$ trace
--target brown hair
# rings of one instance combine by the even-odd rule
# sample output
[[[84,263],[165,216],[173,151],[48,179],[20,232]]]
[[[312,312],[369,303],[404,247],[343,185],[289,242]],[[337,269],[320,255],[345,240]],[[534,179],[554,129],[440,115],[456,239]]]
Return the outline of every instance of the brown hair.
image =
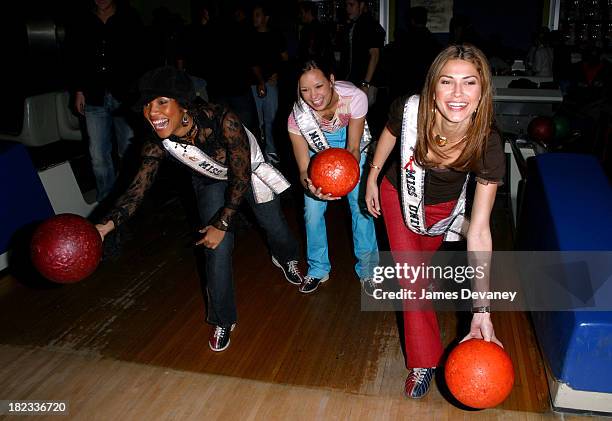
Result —
[[[467,131],[464,149],[456,160],[452,163],[452,168],[461,171],[468,171],[475,170],[483,157],[493,122],[492,81],[490,69],[487,59],[482,51],[470,44],[461,44],[447,47],[435,58],[428,71],[423,89],[420,97],[417,128],[417,141],[415,151],[415,159],[418,164],[425,168],[433,167],[434,163],[427,159],[428,150],[432,150],[435,156],[446,157],[446,155],[436,143],[432,131],[435,120],[435,106],[434,93],[443,67],[451,60],[464,60],[473,64],[476,68],[480,77],[481,89],[481,99],[472,118],[472,123]]]

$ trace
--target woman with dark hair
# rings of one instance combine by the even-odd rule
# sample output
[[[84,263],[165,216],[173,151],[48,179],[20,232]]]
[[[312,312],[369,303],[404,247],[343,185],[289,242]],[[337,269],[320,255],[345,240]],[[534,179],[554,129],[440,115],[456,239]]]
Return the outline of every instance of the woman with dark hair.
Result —
[[[378,265],[378,249],[373,218],[367,214],[363,200],[366,166],[366,151],[371,139],[365,118],[368,110],[367,96],[358,88],[350,82],[336,80],[330,69],[323,64],[309,59],[301,68],[298,83],[298,98],[288,119],[288,130],[300,174],[300,179],[306,191],[304,196],[308,270],[300,289],[301,293],[310,293],[315,291],[320,283],[329,279],[331,264],[329,259],[326,226],[324,217],[328,200],[340,199],[323,194],[313,186],[308,176],[308,168],[312,155],[330,147],[346,148],[360,164],[360,182],[347,196],[351,212],[354,248],[354,252],[358,261],[355,267],[356,272],[366,293],[371,296],[373,290],[372,275],[374,266]]]
[[[171,157],[193,170],[192,182],[203,227],[199,232],[204,236],[195,244],[205,247],[206,290],[208,301],[208,322],[215,326],[210,336],[209,344],[212,351],[221,351],[229,347],[230,335],[237,320],[232,273],[233,228],[236,213],[243,200],[248,202],[259,224],[265,232],[274,264],[281,269],[289,283],[300,285],[302,281],[298,268],[298,244],[290,230],[281,209],[278,194],[287,189],[289,184],[278,170],[266,163],[255,138],[242,124],[235,113],[221,106],[208,103],[194,105],[195,89],[189,76],[173,67],[163,67],[149,71],[138,83],[141,96],[139,104],[154,133],[145,142],[141,153],[142,161],[139,171],[127,191],[119,199],[114,208],[97,228],[103,237],[126,221],[136,210],[155,178],[162,159]]]
[[[482,252],[478,258],[489,259],[492,248],[490,217],[498,186],[502,183],[505,172],[505,159],[500,135],[493,125],[492,87],[490,69],[484,54],[477,48],[467,44],[447,47],[435,59],[429,69],[421,96],[401,97],[392,104],[388,121],[378,142],[367,183],[366,200],[369,212],[376,217],[383,215],[391,249],[395,257],[417,260],[416,253],[409,254],[400,252],[436,251],[444,241],[457,241],[466,237],[468,252]],[[443,351],[436,315],[433,310],[413,308],[409,302],[404,302],[404,334],[406,349],[406,363],[409,373],[405,386],[405,394],[412,398],[420,398],[426,394]],[[482,338],[502,345],[496,338],[491,320],[489,303],[485,300],[474,303],[470,333],[464,338]],[[465,214],[467,184],[471,173],[475,174],[476,186],[469,224]],[[386,170],[379,190],[377,181],[382,168],[395,146],[397,137],[401,137],[399,164],[396,159]],[[476,289],[488,288],[488,272]],[[421,265],[421,261],[411,261],[412,265]]]

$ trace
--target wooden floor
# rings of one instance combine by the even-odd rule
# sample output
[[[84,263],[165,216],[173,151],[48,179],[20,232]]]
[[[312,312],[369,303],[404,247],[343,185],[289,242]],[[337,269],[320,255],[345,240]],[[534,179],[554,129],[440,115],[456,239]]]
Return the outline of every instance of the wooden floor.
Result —
[[[204,324],[204,308],[192,248],[191,230],[178,199],[153,195],[131,227],[131,236],[118,259],[104,261],[93,276],[77,284],[61,286],[41,282],[25,270],[0,273],[0,399],[68,400],[71,419],[405,419],[576,419],[551,412],[543,365],[527,315],[520,313],[495,313],[495,328],[515,364],[516,380],[511,396],[498,408],[484,411],[464,410],[453,403],[439,378],[430,394],[420,401],[407,400],[400,395],[406,373],[395,313],[363,312],[360,308],[360,286],[354,273],[348,213],[343,203],[332,203],[328,213],[331,260],[334,264],[330,280],[309,297],[298,293],[297,288],[287,283],[271,262],[264,242],[255,228],[246,228],[238,234],[234,263],[239,319],[229,350],[215,354],[207,346],[210,325]],[[440,319],[444,344],[450,346],[463,331],[458,333],[455,313],[442,313]],[[493,227],[496,237],[508,243],[508,216],[503,206],[498,206]],[[289,196],[284,202],[291,225],[301,239],[300,204]]]

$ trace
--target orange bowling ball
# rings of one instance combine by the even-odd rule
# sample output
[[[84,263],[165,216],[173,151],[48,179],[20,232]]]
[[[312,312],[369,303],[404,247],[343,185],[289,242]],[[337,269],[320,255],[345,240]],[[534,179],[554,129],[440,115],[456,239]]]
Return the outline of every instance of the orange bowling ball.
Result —
[[[353,155],[345,149],[341,148],[328,148],[316,154],[311,160],[309,168],[309,177],[316,189],[320,187],[323,194],[330,194],[335,197],[339,197],[344,196],[353,190],[359,181],[360,171],[359,164]]]
[[[72,283],[80,281],[93,273],[97,267],[102,257],[103,251],[101,236],[93,224],[86,219],[78,215],[65,213],[51,217],[38,226],[33,235],[31,242],[31,254],[32,262],[41,275],[52,281],[59,283]]]
[[[495,407],[504,401],[511,392],[514,382],[514,371],[511,359],[503,348],[492,342],[488,342],[481,339],[470,339],[460,344],[451,351],[445,365],[445,380],[450,391],[457,400],[468,407],[481,409]]]

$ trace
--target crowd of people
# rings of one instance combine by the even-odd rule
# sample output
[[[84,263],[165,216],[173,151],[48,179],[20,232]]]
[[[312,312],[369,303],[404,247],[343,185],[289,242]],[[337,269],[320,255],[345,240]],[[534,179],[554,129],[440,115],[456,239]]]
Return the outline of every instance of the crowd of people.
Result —
[[[308,177],[308,166],[313,155],[329,147],[346,148],[360,165],[360,181],[347,196],[351,217],[355,271],[364,295],[374,295],[373,268],[379,264],[379,241],[375,227],[376,218],[383,217],[390,249],[400,259],[403,251],[436,251],[444,241],[467,240],[467,251],[490,253],[493,247],[489,224],[498,186],[504,181],[505,161],[501,136],[494,124],[492,72],[484,52],[468,42],[442,46],[426,28],[427,14],[423,8],[413,8],[408,33],[398,39],[397,54],[412,46],[419,51],[412,63],[386,81],[382,74],[385,32],[368,10],[367,1],[347,0],[344,39],[336,40],[318,20],[315,2],[300,2],[299,17],[302,26],[296,57],[289,57],[287,42],[274,26],[272,12],[265,3],[251,9],[234,6],[224,21],[207,2],[196,2],[191,25],[182,28],[160,15],[160,31],[151,30],[147,40],[138,14],[120,0],[96,0],[66,35],[72,61],[74,106],[85,118],[99,202],[110,196],[118,172],[114,162],[120,162],[130,144],[141,148],[138,171],[96,226],[104,240],[134,215],[154,181],[164,158],[174,160],[190,170],[192,178],[176,180],[193,188],[200,224],[196,248],[203,250],[202,292],[208,305],[206,319],[212,326],[208,345],[214,351],[225,351],[238,320],[232,272],[232,259],[239,208],[247,203],[266,236],[272,264],[278,267],[287,281],[304,294],[312,293],[332,276],[324,214],[330,201],[341,199],[322,193]],[[406,396],[418,399],[427,393],[443,352],[435,311],[404,308],[404,333],[408,373],[404,389]],[[278,165],[293,166],[304,194],[305,266],[299,244],[284,215],[279,196],[291,186]],[[475,302],[470,330],[465,338],[480,338],[498,343],[491,320],[489,302]],[[283,118],[277,118],[281,108],[283,87],[294,93]],[[390,82],[392,91],[386,98],[397,98],[390,104],[379,98],[377,90]],[[376,125],[371,117],[376,107],[385,109],[386,121]],[[476,192],[469,207],[466,187],[473,177]],[[140,114],[140,129],[130,128],[130,116]],[[280,154],[285,138],[294,156]],[[540,66],[535,51],[533,68]]]

